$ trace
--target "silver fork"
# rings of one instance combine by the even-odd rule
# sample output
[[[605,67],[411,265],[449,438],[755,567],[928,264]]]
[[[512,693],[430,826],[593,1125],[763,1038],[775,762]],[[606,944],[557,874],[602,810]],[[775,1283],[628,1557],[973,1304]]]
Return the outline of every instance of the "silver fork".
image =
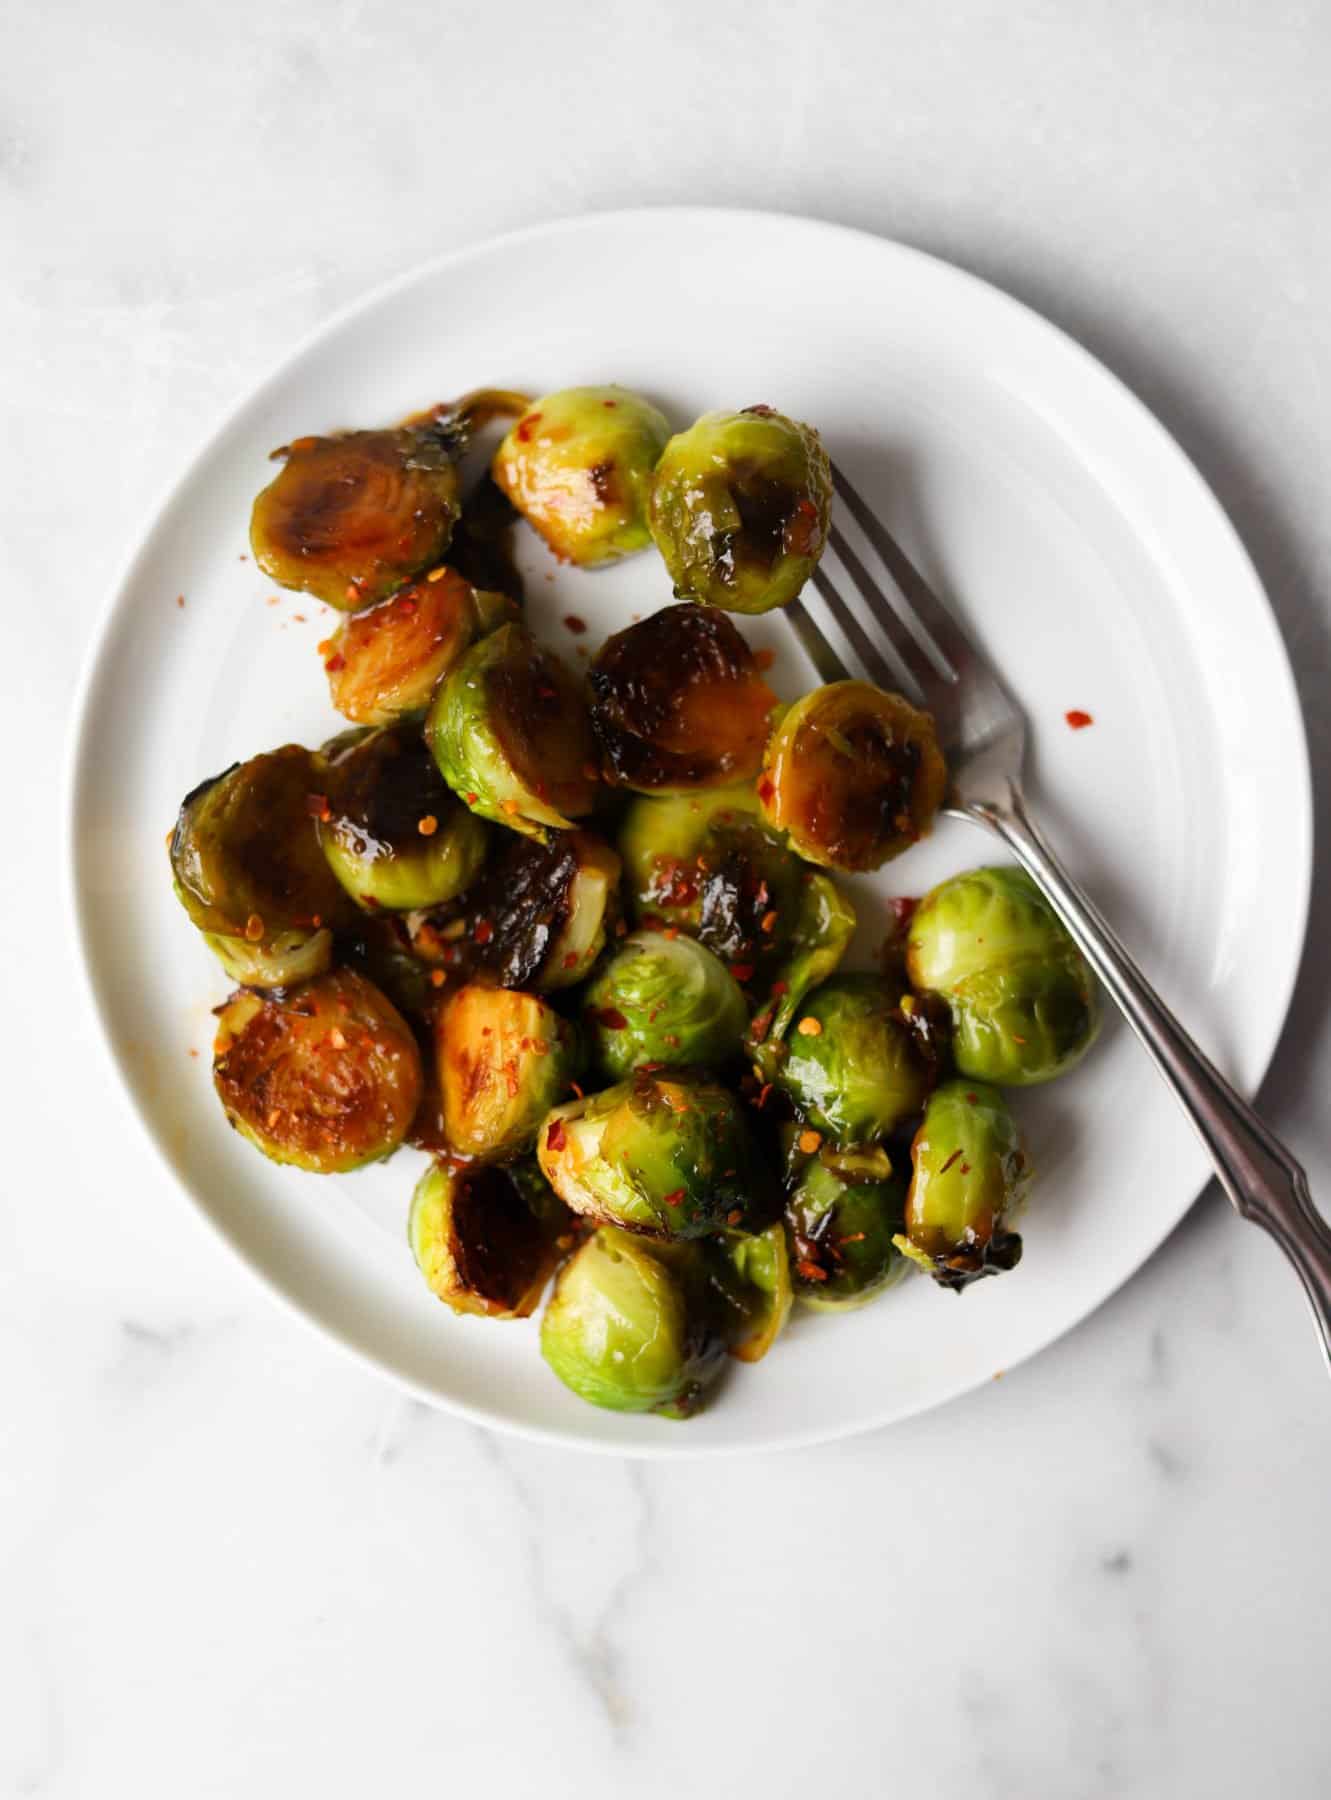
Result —
[[[1209,1060],[1145,978],[1092,900],[1071,877],[1030,815],[1021,789],[1027,722],[998,675],[843,473],[833,465],[835,491],[889,575],[899,598],[892,599],[835,522],[828,542],[864,602],[874,627],[911,679],[917,698],[934,717],[952,775],[947,812],[982,825],[1001,838],[1046,894],[1171,1089],[1210,1153],[1219,1182],[1238,1213],[1268,1231],[1295,1267],[1309,1299],[1326,1357],[1331,1365],[1331,1228],[1312,1204],[1304,1170]],[[899,673],[822,564],[813,582],[870,679],[900,692]],[[796,600],[786,612],[822,681],[845,680],[849,670],[802,603]]]

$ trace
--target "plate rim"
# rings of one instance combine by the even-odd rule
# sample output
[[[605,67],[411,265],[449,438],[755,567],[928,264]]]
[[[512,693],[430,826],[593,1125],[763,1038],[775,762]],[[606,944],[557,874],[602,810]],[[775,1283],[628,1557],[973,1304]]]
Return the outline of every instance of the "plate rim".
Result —
[[[969,1374],[916,1402],[850,1423],[766,1435],[758,1441],[693,1442],[672,1436],[656,1443],[625,1443],[518,1420],[429,1388],[383,1360],[331,1317],[320,1315],[283,1286],[194,1192],[139,1103],[116,1047],[93,965],[80,866],[80,799],[92,700],[98,672],[152,539],[179,496],[250,405],[326,339],[400,293],[454,266],[520,244],[592,230],[660,222],[679,226],[690,220],[784,227],[857,241],[931,266],[1037,329],[1126,409],[1135,428],[1151,436],[1187,483],[1260,601],[1251,622],[1260,619],[1272,652],[1272,673],[1284,686],[1294,768],[1287,799],[1298,866],[1298,932],[1292,936],[1288,967],[1252,1082],[1240,1086],[1250,1100],[1261,1088],[1284,1034],[1306,949],[1314,863],[1314,807],[1306,722],[1286,642],[1265,585],[1236,527],[1205,477],[1173,433],[1119,375],[1059,325],[997,284],[942,256],[870,229],[785,209],[652,204],[576,212],[486,237],[433,255],[362,291],[317,323],[264,369],[216,419],[178,470],[156,493],[118,560],[94,621],[73,692],[61,787],[62,883],[65,917],[77,950],[80,987],[115,1092],[194,1217],[285,1311],[402,1393],[482,1427],[565,1450],[654,1461],[774,1454],[852,1439],[919,1416],[986,1385]],[[1138,1259],[1089,1308],[1018,1354],[1001,1372],[1009,1372],[1057,1343],[1098,1311],[1150,1261],[1215,1178],[1210,1172],[1177,1211],[1170,1208]]]

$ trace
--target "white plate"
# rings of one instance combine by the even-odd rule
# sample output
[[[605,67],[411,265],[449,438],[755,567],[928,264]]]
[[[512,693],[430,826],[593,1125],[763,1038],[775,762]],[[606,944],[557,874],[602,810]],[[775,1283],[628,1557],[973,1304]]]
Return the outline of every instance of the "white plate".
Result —
[[[347,1347],[418,1393],[484,1422],[571,1444],[655,1456],[801,1444],[879,1425],[933,1405],[1009,1368],[1081,1319],[1142,1263],[1189,1206],[1208,1173],[1205,1158],[1136,1044],[1115,1021],[1081,1073],[1016,1100],[1038,1169],[1019,1270],[953,1298],[920,1279],[847,1319],[802,1316],[762,1367],[735,1369],[709,1411],[685,1426],[594,1411],[567,1394],[539,1359],[536,1326],[454,1318],[419,1281],[403,1236],[417,1153],[345,1179],[321,1179],[269,1166],[225,1127],[209,1083],[210,1014],[225,984],[171,894],[162,842],[184,791],[233,760],[291,739],[316,743],[336,728],[315,648],[330,618],[315,601],[275,593],[246,558],[248,511],[273,447],[301,433],[390,420],[481,383],[540,390],[611,379],[644,389],[682,426],[704,408],[766,401],[808,420],[983,638],[1026,706],[1033,729],[1032,798],[1039,815],[1177,1009],[1244,1091],[1257,1088],[1286,1011],[1305,926],[1310,864],[1309,778],[1300,716],[1282,644],[1254,572],[1216,502],[1180,451],[1133,397],[1077,346],[1005,295],[919,252],[843,229],[775,215],[665,210],[589,217],[510,237],[435,262],[344,313],[262,385],[208,443],[156,516],[115,594],[87,676],[71,786],[75,907],[95,1000],[123,1080],[154,1141],[198,1207],[270,1288]],[[587,642],[670,599],[661,564],[650,554],[595,576],[564,571],[528,540],[529,604],[539,632],[571,654],[567,612],[591,622]],[[946,873],[996,857],[979,830],[949,820],[926,845],[859,888],[863,959],[882,935],[882,894],[916,893]],[[812,683],[786,623],[776,614],[745,628],[777,653],[774,681],[789,694]],[[1094,728],[1070,731],[1069,708],[1092,712]]]

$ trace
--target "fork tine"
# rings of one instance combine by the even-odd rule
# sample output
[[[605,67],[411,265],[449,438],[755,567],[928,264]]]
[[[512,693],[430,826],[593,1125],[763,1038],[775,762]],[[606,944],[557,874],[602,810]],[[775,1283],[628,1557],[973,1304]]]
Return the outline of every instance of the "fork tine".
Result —
[[[920,645],[905,619],[901,617],[840,530],[834,525],[829,535],[829,542],[869,607],[876,623],[924,697],[928,697],[948,677],[942,673]]]
[[[848,639],[873,681],[890,691],[900,685],[899,677],[883,656],[856,616],[825,569],[820,566],[815,569],[813,579],[829,610]]]
[[[849,679],[849,672],[834,648],[798,598],[786,605],[786,614],[806,654],[814,666],[820,680],[825,684]]]

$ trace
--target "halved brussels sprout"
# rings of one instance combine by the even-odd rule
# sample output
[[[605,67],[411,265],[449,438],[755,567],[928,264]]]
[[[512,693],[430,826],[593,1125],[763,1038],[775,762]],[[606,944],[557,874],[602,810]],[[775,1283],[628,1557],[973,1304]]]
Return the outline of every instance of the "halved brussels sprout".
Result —
[[[601,747],[603,776],[611,785],[646,791],[685,791],[741,781],[757,774],[777,700],[759,672],[751,649],[727,616],[689,603],[665,609],[607,638],[589,670],[592,724]]]
[[[584,1013],[598,1063],[611,1080],[622,1080],[642,1065],[707,1067],[726,1064],[737,1055],[748,1018],[743,993],[722,962],[702,945],[683,935],[641,930],[625,937],[615,946],[586,990]]]
[[[669,441],[661,455],[651,489],[649,516],[652,536],[667,565],[677,596],[744,613],[764,612],[793,600],[811,575],[826,545],[832,488],[828,459],[816,431],[764,405],[736,412],[712,411]]]
[[[320,649],[334,707],[348,719],[367,725],[385,725],[427,707],[441,678],[474,640],[514,617],[514,609],[505,595],[476,589],[452,569],[441,567],[419,582],[344,621]]]
[[[255,500],[251,520],[251,543],[257,565],[279,585],[313,594],[339,610],[354,611],[380,600],[442,558],[459,512],[459,485],[450,433],[434,420],[401,427],[298,438],[273,455],[284,460],[280,472]]]
[[[452,976],[484,978],[505,987],[551,992],[584,980],[618,921],[620,861],[606,844],[585,832],[556,832],[545,844],[506,834],[479,881],[457,903],[407,920],[414,951],[424,960]]]
[[[771,737],[757,789],[768,822],[786,833],[793,848],[808,861],[853,872],[873,869],[903,852],[929,831],[945,795],[948,776],[931,717],[899,697],[864,682],[849,680],[821,686],[794,703]]]
[[[595,805],[597,780],[595,749],[584,693],[572,673],[551,653],[539,647],[524,627],[509,623],[477,642],[447,675],[431,707],[425,730],[444,780],[474,812],[527,835],[543,839],[547,827],[565,828]]]
[[[695,1304],[691,1283],[666,1264],[652,1243],[603,1225],[582,1244],[560,1271],[541,1324],[541,1353],[556,1376],[579,1397],[594,1405],[622,1412],[653,1412],[682,1420],[698,1409],[706,1387],[723,1366],[724,1348],[708,1307]]]
[[[318,833],[328,865],[349,896],[364,910],[408,911],[443,904],[465,890],[479,871],[487,849],[487,831],[483,822],[464,807],[443,781],[417,727],[407,724],[376,729],[332,758],[318,817]]]
[[[602,1222],[665,1238],[693,1238],[727,1226],[750,1226],[767,1199],[767,1185],[737,1101],[726,1089],[704,1078],[637,1073],[632,1080],[554,1109],[539,1128],[537,1155],[547,1179],[572,1210]]]
[[[182,803],[169,847],[177,897],[233,978],[252,986],[279,986],[326,968],[332,948],[328,931],[349,920],[353,910],[320,851],[311,796],[328,784],[324,759],[300,746],[290,745],[235,766],[195,788]]]
[[[502,988],[466,984],[451,994],[437,1013],[435,1043],[445,1140],[452,1151],[477,1159],[508,1158],[531,1149],[544,1116],[567,1091],[577,1065],[576,1029],[536,996]]]
[[[270,1159],[317,1173],[341,1173],[387,1156],[405,1139],[423,1093],[421,1056],[410,1028],[383,994],[365,978],[347,969],[326,974],[280,997],[240,991],[220,1010],[213,1065],[214,1084],[231,1124]]]
[[[900,997],[872,974],[845,974],[826,981],[807,997],[770,1073],[789,1096],[805,1124],[840,1147],[870,1144],[890,1133],[921,1109],[937,1075],[934,1065],[900,1013]]]
[[[1029,1085],[1049,1080],[1075,1066],[1096,1039],[1103,1018],[1099,990],[1089,966],[1039,888],[1024,871],[1011,866],[972,870],[942,883],[923,898],[910,921],[906,960],[913,985],[941,994],[952,1013],[952,1057],[960,1074],[1005,1085]]]
[[[793,1294],[789,1246],[785,1226],[779,1220],[760,1233],[726,1231],[698,1246],[720,1304],[721,1329],[730,1354],[743,1362],[756,1362],[765,1356],[789,1318]]]
[[[848,1180],[815,1156],[787,1204],[787,1218],[794,1244],[794,1281],[796,1298],[813,1310],[842,1311],[861,1306],[895,1283],[910,1265],[894,1243],[904,1226],[905,1181],[895,1176],[875,1181]]]
[[[581,566],[596,566],[645,548],[651,542],[645,513],[653,469],[669,436],[669,423],[655,407],[625,388],[609,385],[566,389],[535,401],[506,435],[492,463],[493,479],[558,556]]]
[[[1020,1199],[1029,1172],[1015,1123],[999,1090],[977,1082],[953,1081],[940,1086],[930,1098],[911,1150],[913,1171],[906,1204],[904,1233],[896,1239],[899,1248],[944,1287],[959,1290],[971,1281],[1012,1268],[1021,1257],[1021,1237],[1007,1229],[1006,1222]]]
[[[572,1235],[572,1219],[531,1164],[471,1166],[434,1162],[415,1187],[408,1219],[408,1237],[415,1260],[431,1291],[456,1312],[500,1319],[526,1318],[533,1312]]]

